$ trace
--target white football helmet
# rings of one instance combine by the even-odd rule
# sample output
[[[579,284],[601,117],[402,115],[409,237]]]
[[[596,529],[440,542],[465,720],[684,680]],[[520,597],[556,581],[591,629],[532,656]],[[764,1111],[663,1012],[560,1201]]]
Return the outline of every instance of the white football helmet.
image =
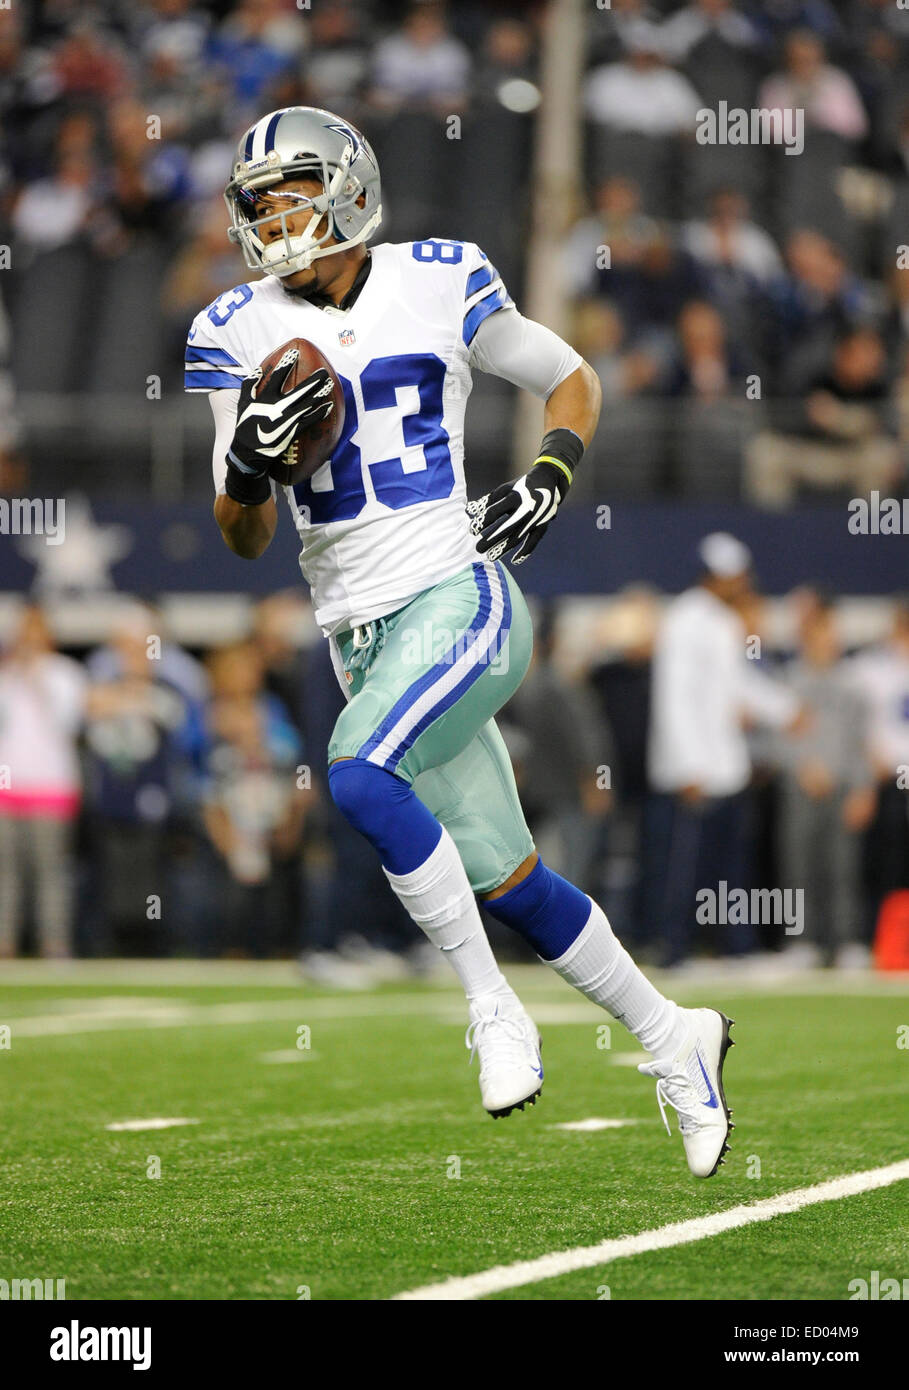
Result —
[[[303,106],[280,109],[260,119],[246,131],[239,143],[232,176],[224,194],[231,217],[230,240],[241,245],[246,265],[282,278],[309,267],[316,258],[336,252],[338,247],[325,244],[332,235],[346,247],[365,241],[377,230],[382,218],[380,175],[376,158],[367,140],[355,127],[329,111]],[[323,192],[313,198],[297,192],[279,193],[295,207],[257,217],[255,212],[265,190],[275,190],[282,181],[306,175],[321,180]],[[289,235],[286,220],[297,210],[312,213],[302,234]],[[283,236],[268,243],[257,232],[264,222],[279,219]]]

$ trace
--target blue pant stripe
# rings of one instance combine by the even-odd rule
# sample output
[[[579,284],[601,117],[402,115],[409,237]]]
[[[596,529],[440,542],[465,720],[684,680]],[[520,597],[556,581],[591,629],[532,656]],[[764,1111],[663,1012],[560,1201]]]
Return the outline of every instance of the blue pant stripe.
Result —
[[[511,602],[506,583],[503,586],[503,614],[488,656],[470,668],[460,682],[423,716],[414,728],[408,733],[383,766],[393,772],[400,761],[424,730],[457,702],[481,675],[495,655],[499,653],[510,629],[511,613]]]
[[[443,658],[405,690],[370,737],[358,750],[357,757],[367,758],[383,741],[409,707],[442,676],[465,649],[465,638],[482,630],[488,620],[492,605],[492,597],[488,579],[483,563],[474,563],[472,567],[480,599],[476,613],[469,627],[459,637]]]

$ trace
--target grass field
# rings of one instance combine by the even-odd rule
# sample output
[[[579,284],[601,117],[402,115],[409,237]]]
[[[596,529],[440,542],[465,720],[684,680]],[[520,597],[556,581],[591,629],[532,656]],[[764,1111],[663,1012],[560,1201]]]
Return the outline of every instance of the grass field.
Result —
[[[540,967],[508,972],[543,1030],[547,1086],[535,1109],[494,1122],[484,1115],[463,1045],[464,1005],[447,982],[344,995],[303,986],[290,965],[94,963],[52,973],[37,963],[8,966],[0,983],[0,1024],[9,1024],[8,1046],[0,1045],[0,1278],[65,1278],[67,1298],[295,1300],[382,1299],[446,1279],[703,1216],[851,1173],[909,1159],[909,1051],[896,1045],[909,1016],[906,980],[826,975],[761,986],[738,979],[672,987],[681,1002],[715,1002],[738,1020],[725,1080],[737,1127],[727,1165],[714,1180],[699,1183],[688,1175],[679,1141],[663,1131],[651,1081],[638,1075],[629,1056],[637,1044],[616,1024],[606,1049],[596,1028],[609,1019]],[[622,1299],[813,1298],[844,1300],[855,1277],[909,1277],[909,1182],[900,1182],[674,1248],[646,1253],[499,1292],[508,1299]],[[555,1126],[596,1117],[633,1122],[621,1127],[571,1132]],[[107,1126],[158,1118],[196,1121],[168,1129],[112,1130]]]

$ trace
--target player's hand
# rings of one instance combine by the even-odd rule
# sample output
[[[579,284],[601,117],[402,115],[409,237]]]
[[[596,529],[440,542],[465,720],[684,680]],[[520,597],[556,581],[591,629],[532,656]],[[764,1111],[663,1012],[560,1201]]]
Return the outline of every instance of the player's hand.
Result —
[[[478,538],[476,550],[492,561],[513,550],[512,564],[523,563],[536,547],[569,487],[568,477],[557,467],[545,461],[538,461],[529,472],[512,483],[505,483],[478,500],[467,504],[471,533]]]
[[[282,456],[302,428],[324,421],[334,409],[332,397],[333,384],[329,373],[323,368],[317,369],[294,390],[285,395],[281,395],[281,388],[293,365],[291,361],[274,369],[257,391],[262,375],[261,367],[243,381],[240,392],[235,431],[227,459],[248,476],[263,476],[271,463]]]

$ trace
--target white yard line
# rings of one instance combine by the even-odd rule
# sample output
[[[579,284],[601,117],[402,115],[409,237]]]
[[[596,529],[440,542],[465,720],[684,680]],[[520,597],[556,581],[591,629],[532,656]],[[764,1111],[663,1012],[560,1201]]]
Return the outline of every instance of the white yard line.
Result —
[[[55,962],[28,959],[0,962],[0,987],[57,986],[153,986],[252,987],[264,988],[311,987],[293,961],[103,960]],[[736,997],[758,993],[871,997],[906,994],[909,989],[909,972],[877,973],[866,969],[829,971],[784,969],[780,964],[771,971],[749,962],[743,967],[720,962],[704,962],[702,966],[684,972],[646,970],[657,986],[674,997],[699,999],[720,993]],[[519,994],[526,994],[528,1004],[537,996],[559,1003],[572,996],[545,965],[522,964],[508,966],[508,978]],[[443,994],[453,994],[444,977],[429,982],[429,988]]]
[[[135,1131],[160,1130],[168,1128],[200,1124],[200,1120],[196,1118],[172,1117],[156,1117],[145,1119],[138,1119],[106,1124],[105,1129],[111,1131]]]
[[[0,1015],[0,1022],[9,1024],[14,1045],[17,1038],[35,1038],[121,1030],[240,1025],[289,1019],[305,1022],[416,1015],[444,1022],[442,1005],[433,995],[365,996],[338,998],[310,998],[302,994],[296,999],[255,1001],[208,1005],[176,1001],[136,1007],[125,997],[122,1010],[86,1008],[75,1012],[14,1017]]]
[[[310,1049],[301,1049],[291,1048],[267,1052],[259,1054],[259,1060],[264,1063],[271,1064],[293,1064],[317,1060],[318,1054]]]
[[[572,1132],[592,1132],[616,1129],[641,1123],[638,1119],[627,1119],[592,1117],[580,1121],[559,1123],[548,1126],[553,1129]]]
[[[882,1188],[909,1178],[908,1159],[884,1167],[849,1174],[809,1187],[797,1189],[754,1203],[633,1235],[605,1240],[595,1245],[554,1252],[535,1259],[492,1268],[470,1276],[452,1278],[395,1295],[395,1300],[444,1301],[474,1300],[503,1291],[554,1278],[577,1270],[599,1267],[618,1259],[699,1241],[727,1231],[795,1212],[810,1206]]]

